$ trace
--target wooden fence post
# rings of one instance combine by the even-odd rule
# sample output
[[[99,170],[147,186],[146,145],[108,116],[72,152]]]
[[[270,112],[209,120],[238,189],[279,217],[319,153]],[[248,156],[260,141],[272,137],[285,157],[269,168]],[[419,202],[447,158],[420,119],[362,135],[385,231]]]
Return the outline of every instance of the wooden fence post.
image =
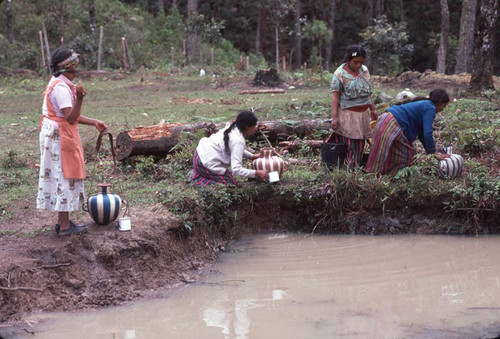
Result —
[[[122,37],[122,44],[123,52],[124,66],[130,71],[132,71],[132,67],[129,54],[127,42],[125,37]]]
[[[187,66],[189,64],[188,55],[187,53],[186,40],[183,40],[183,49],[184,65]]]
[[[44,44],[43,39],[43,32],[41,31],[39,31],[40,42],[41,46],[41,50],[42,60],[43,67],[46,71],[47,70],[47,66],[45,58]]]
[[[215,49],[211,48],[211,65],[213,68],[214,64],[214,50]]]
[[[100,26],[100,32],[99,39],[98,52],[97,69],[99,72],[101,69],[101,64],[102,50],[103,32],[103,26]]]
[[[249,56],[246,56],[246,70],[248,71],[250,63],[249,58]]]
[[[173,68],[175,65],[175,58],[174,51],[174,47],[171,47],[171,64]]]
[[[286,66],[286,57],[284,54],[282,57],[282,66],[283,72],[286,72],[287,67]]]
[[[42,20],[42,27],[44,38],[46,54],[47,61],[49,73],[50,73],[50,59],[51,57],[50,50],[48,42],[47,33],[45,25],[45,24]]]

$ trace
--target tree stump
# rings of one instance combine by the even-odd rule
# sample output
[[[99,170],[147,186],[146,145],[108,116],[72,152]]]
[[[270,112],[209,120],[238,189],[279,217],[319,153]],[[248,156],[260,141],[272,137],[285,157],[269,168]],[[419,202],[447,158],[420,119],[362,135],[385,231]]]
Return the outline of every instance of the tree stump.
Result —
[[[253,86],[260,86],[275,87],[279,86],[283,82],[279,76],[278,71],[274,68],[270,68],[272,69],[264,70],[259,70],[257,71],[253,81]]]

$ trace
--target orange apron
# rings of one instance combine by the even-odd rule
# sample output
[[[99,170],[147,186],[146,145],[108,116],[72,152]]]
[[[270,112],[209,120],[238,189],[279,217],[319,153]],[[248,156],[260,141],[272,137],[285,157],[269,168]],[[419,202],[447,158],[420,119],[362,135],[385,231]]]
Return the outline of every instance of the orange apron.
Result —
[[[64,178],[69,179],[84,179],[86,176],[84,158],[78,126],[78,122],[72,125],[64,118],[58,117],[48,96],[51,92],[56,84],[63,82],[62,80],[55,80],[49,85],[43,95],[45,98],[48,113],[48,117],[43,115],[40,120],[40,129],[43,118],[47,118],[58,123],[61,147],[61,159]],[[76,96],[73,92],[73,97],[77,97]]]

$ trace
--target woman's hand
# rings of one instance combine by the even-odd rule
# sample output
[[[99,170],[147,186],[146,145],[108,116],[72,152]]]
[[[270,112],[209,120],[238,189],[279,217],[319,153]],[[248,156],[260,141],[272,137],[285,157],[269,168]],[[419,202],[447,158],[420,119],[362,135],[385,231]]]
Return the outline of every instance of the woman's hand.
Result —
[[[94,126],[100,131],[98,132],[100,132],[107,128],[107,125],[103,122],[99,120],[95,120]]]
[[[259,153],[257,154],[253,154],[252,159],[253,160],[258,159],[263,157],[263,154]]]
[[[447,158],[449,158],[452,156],[449,154],[441,153],[437,152],[435,155],[435,156],[439,161],[443,160]]]
[[[340,128],[340,122],[338,117],[333,117],[331,121],[331,128],[334,130],[336,130]]]
[[[378,114],[376,110],[371,110],[370,113],[372,122],[374,120],[376,121],[378,118]]]
[[[76,95],[78,100],[83,100],[83,99],[86,94],[86,92],[83,86],[78,84],[76,86]]]
[[[256,170],[256,176],[260,178],[263,181],[267,181],[269,178],[268,172],[264,170]]]

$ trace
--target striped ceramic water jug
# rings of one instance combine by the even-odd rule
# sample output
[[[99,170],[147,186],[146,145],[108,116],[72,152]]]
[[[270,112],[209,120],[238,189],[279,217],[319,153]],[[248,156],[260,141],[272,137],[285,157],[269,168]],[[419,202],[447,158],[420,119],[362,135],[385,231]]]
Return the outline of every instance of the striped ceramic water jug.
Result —
[[[255,170],[265,170],[269,172],[278,171],[280,177],[285,168],[285,163],[283,159],[277,156],[273,156],[274,150],[273,148],[263,148],[262,151],[263,157],[253,160],[252,165]]]
[[[442,149],[442,153],[450,154],[450,157],[443,160],[439,161],[438,174],[441,178],[449,177],[453,178],[461,175],[463,166],[463,159],[460,155],[452,153],[452,147],[451,146]]]
[[[109,224],[117,218],[119,214],[122,203],[122,199],[118,195],[109,193],[107,191],[111,184],[107,183],[102,183],[97,185],[100,191],[100,192],[88,198],[88,201],[83,204],[82,209],[90,214],[90,215],[96,224],[105,225]]]

